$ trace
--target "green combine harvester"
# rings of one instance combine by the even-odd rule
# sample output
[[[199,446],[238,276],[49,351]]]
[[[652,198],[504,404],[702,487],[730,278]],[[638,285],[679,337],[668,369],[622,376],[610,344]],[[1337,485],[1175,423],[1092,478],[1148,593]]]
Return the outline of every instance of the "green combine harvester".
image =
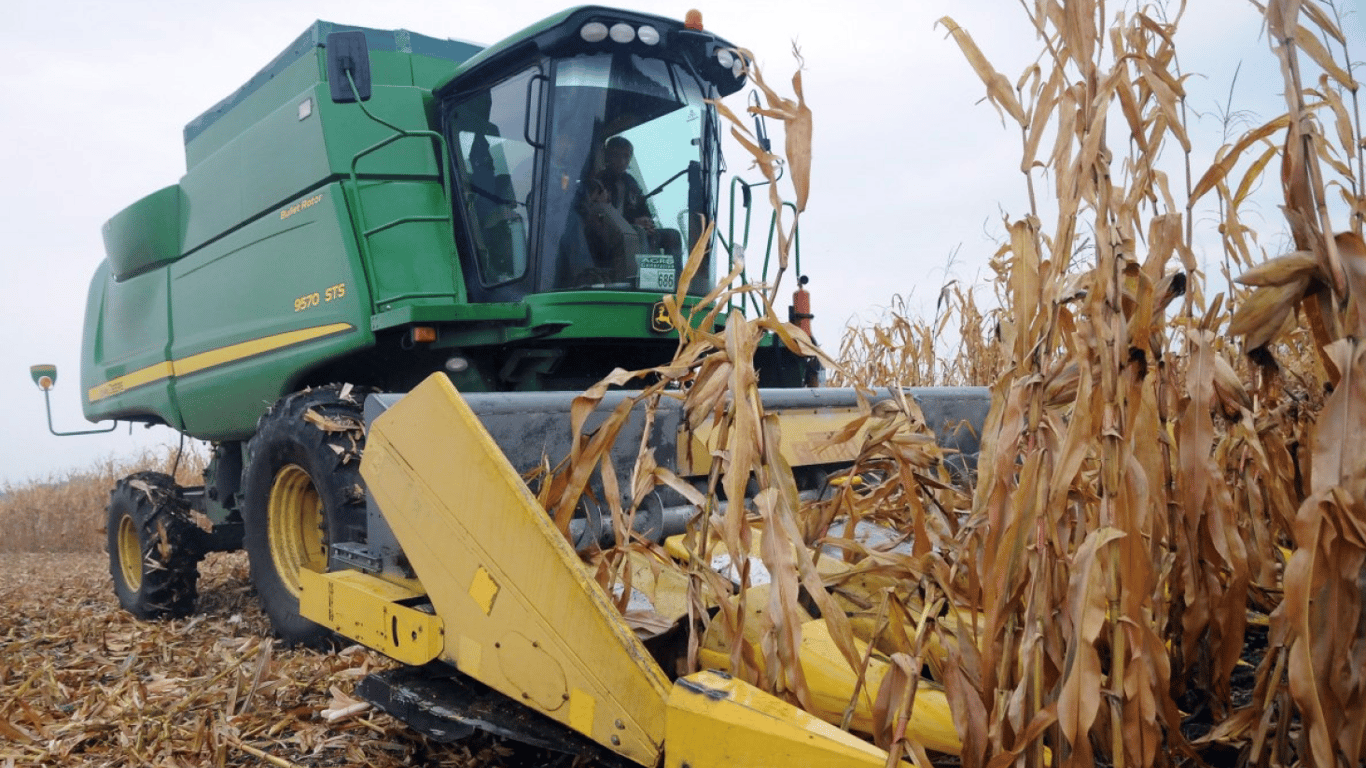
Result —
[[[107,254],[90,283],[82,346],[81,389],[87,419],[163,424],[213,446],[203,486],[181,487],[168,475],[146,471],[123,479],[110,494],[108,530],[111,573],[121,606],[143,619],[184,616],[195,609],[199,560],[208,552],[246,548],[254,584],[276,633],[288,643],[319,645],[343,635],[411,665],[361,685],[360,694],[431,735],[455,739],[477,727],[550,747],[645,765],[789,764],[834,754],[832,764],[881,764],[883,752],[740,682],[714,676],[671,682],[576,558],[575,549],[608,543],[613,533],[599,506],[584,505],[564,538],[535,503],[519,473],[568,452],[570,401],[615,368],[637,369],[669,362],[679,343],[661,299],[680,290],[696,305],[741,244],[712,234],[722,183],[721,128],[713,101],[742,89],[746,68],[732,44],[689,22],[599,7],[567,10],[487,48],[410,33],[316,23],[246,84],[184,128],[187,174],[115,215],[103,228]],[[822,447],[858,410],[853,392],[811,388],[820,369],[773,338],[756,355],[767,410],[784,418],[784,450],[811,486],[854,454]],[[696,442],[675,406],[650,419],[633,413],[613,460],[627,478],[642,434],[649,429],[659,462],[686,478],[706,479],[712,447]],[[918,393],[932,426],[982,422],[987,402],[981,391],[940,390]],[[637,533],[656,542],[678,533],[699,510],[663,490],[637,515]],[[57,378],[52,366],[34,366],[33,377],[46,394]],[[679,285],[692,252],[703,259],[689,285]]]

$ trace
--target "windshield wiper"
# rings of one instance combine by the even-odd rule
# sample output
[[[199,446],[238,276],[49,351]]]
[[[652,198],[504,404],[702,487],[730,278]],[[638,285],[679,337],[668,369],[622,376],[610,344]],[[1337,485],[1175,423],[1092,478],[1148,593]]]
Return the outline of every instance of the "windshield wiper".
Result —
[[[681,170],[644,196],[647,199],[652,197],[660,192],[675,180],[687,173],[690,168],[686,167]]]

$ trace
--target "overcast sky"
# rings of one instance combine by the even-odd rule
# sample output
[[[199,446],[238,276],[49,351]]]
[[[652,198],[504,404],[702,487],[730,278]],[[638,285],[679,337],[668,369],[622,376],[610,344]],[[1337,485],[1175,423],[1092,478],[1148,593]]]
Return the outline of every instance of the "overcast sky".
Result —
[[[113,213],[184,174],[182,127],[262,68],[316,19],[491,43],[564,7],[545,0],[467,0],[436,2],[293,0],[286,2],[110,2],[10,0],[0,76],[0,145],[6,273],[0,281],[0,345],[3,442],[0,446],[0,483],[59,476],[104,457],[134,454],[143,444],[175,440],[169,430],[122,429],[110,436],[59,438],[46,433],[41,396],[28,377],[29,364],[49,361],[62,369],[53,398],[57,429],[89,428],[80,416],[78,364],[83,304],[90,275],[103,255],[100,227]],[[833,350],[846,322],[875,318],[895,293],[907,297],[912,307],[928,309],[947,278],[980,285],[1003,217],[1025,211],[1016,131],[1004,129],[957,47],[934,22],[944,14],[955,17],[1012,83],[1037,50],[1020,5],[1012,0],[865,2],[728,2],[702,5],[706,27],[755,52],[770,81],[786,85],[792,71],[791,41],[797,40],[805,57],[806,97],[815,117],[811,199],[802,230],[802,268],[811,277],[817,339]],[[1244,65],[1233,102],[1267,120],[1279,110],[1279,76],[1262,35],[1259,15],[1246,0],[1194,0],[1180,38],[1184,71],[1205,74],[1188,82],[1193,108],[1211,113],[1227,96],[1235,65]],[[678,18],[691,6],[686,2],[639,0],[629,7]],[[1197,142],[1212,152],[1222,128],[1211,116],[1196,124]],[[731,153],[730,170],[744,173],[748,159]],[[1348,34],[1364,41],[1359,15],[1350,20]]]

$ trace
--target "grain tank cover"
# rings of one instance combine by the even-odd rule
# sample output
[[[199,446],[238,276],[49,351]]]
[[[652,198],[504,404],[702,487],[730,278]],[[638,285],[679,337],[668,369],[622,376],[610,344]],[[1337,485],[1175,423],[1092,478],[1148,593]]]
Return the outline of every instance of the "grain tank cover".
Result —
[[[448,78],[455,68],[423,68],[422,58],[440,60],[458,65],[483,50],[482,46],[468,42],[431,37],[405,30],[382,30],[338,24],[321,20],[315,22],[281,53],[236,91],[187,124],[184,129],[187,168],[192,168],[238,134],[243,126],[251,125],[298,93],[304,84],[326,80],[325,57],[321,53],[331,32],[362,31],[371,52],[394,52],[411,54],[411,68],[380,68],[375,72],[376,84],[413,85],[429,89]]]

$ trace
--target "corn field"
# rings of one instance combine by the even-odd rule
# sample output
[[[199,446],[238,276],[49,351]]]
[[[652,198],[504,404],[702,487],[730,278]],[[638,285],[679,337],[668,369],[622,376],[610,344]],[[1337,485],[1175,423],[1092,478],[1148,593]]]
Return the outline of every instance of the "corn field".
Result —
[[[1366,463],[1352,446],[1366,423],[1366,352],[1359,303],[1366,290],[1366,155],[1350,44],[1333,3],[1271,2],[1263,8],[1270,46],[1284,73],[1285,113],[1219,149],[1212,167],[1195,173],[1173,18],[1091,2],[1034,1],[1021,6],[1041,45],[1038,62],[1012,81],[951,18],[939,22],[985,85],[986,99],[1020,137],[1020,173],[1032,206],[1008,221],[1008,236],[993,257],[998,308],[979,307],[971,292],[947,286],[933,322],[898,315],[846,333],[838,364],[825,358],[833,383],[860,386],[989,384],[992,401],[973,485],[955,487],[913,401],[902,396],[873,409],[831,441],[859,440],[859,459],[823,501],[804,501],[778,449],[777,423],[762,411],[751,357],[763,334],[777,334],[793,351],[820,356],[803,333],[775,316],[729,318],[723,335],[706,331],[729,297],[720,293],[706,317],[681,317],[681,296],[671,306],[682,337],[678,356],[637,399],[685,396],[693,427],[713,419],[723,437],[706,494],[670,475],[645,447],[632,478],[616,478],[603,457],[619,420],[583,437],[567,464],[542,486],[542,498],[564,524],[596,466],[609,492],[639,503],[656,483],[672,486],[707,511],[689,533],[686,573],[694,626],[686,669],[696,669],[707,648],[728,649],[727,670],[818,713],[800,658],[811,615],[819,615],[872,710],[860,729],[897,758],[930,764],[916,715],[937,695],[951,713],[963,766],[1219,763],[1246,765],[1355,765],[1366,761],[1366,615],[1361,611],[1366,572]],[[788,124],[786,159],[799,213],[807,204],[811,120],[796,73],[793,99],[777,94],[751,69],[767,103],[756,110]],[[1279,171],[1292,252],[1267,254],[1240,216],[1252,190]],[[910,553],[875,551],[831,531],[831,522],[862,519],[913,533]],[[1226,283],[1202,272],[1194,253],[1196,204],[1217,207]],[[703,566],[715,552],[756,552],[773,582],[758,590],[742,571],[738,589]],[[635,543],[603,552],[596,563],[604,586],[629,580]],[[734,116],[735,133],[771,181],[782,160],[757,147]],[[622,370],[582,397],[579,423],[606,389],[646,375]],[[617,505],[618,534],[628,531],[635,506]],[[747,484],[760,489],[750,509],[718,500],[743,498]],[[954,322],[958,348],[935,347]],[[821,567],[832,544],[843,567]],[[771,301],[777,286],[745,286]],[[784,268],[792,229],[778,244]],[[836,723],[850,726],[853,699]]]
[[[181,485],[191,486],[200,484],[207,459],[202,452],[192,446],[182,453],[172,449],[144,451],[141,455],[122,459],[107,458],[86,469],[17,484],[6,484],[0,491],[0,529],[5,533],[0,539],[0,552],[98,552],[105,548],[105,509],[111,490],[120,479],[135,472],[149,470],[173,475]]]

